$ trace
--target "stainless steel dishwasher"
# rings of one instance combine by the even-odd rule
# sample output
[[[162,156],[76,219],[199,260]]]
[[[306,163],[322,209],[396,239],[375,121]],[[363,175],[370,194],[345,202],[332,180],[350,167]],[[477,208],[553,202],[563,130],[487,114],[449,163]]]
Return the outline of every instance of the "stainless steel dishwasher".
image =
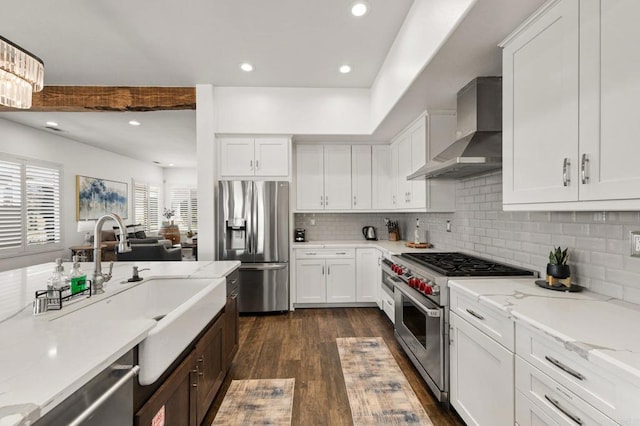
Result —
[[[119,425],[133,425],[133,380],[140,368],[133,364],[134,358],[132,349],[96,376],[35,423],[37,425],[50,425],[54,426],[67,425],[108,426]]]

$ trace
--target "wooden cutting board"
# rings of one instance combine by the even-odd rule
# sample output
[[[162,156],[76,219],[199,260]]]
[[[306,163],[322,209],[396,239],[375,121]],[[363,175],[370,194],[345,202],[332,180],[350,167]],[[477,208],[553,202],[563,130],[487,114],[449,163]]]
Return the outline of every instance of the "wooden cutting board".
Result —
[[[417,243],[417,244],[413,242],[405,242],[405,246],[407,247],[414,248],[419,248],[417,249],[424,248],[429,248],[434,247],[429,243]]]

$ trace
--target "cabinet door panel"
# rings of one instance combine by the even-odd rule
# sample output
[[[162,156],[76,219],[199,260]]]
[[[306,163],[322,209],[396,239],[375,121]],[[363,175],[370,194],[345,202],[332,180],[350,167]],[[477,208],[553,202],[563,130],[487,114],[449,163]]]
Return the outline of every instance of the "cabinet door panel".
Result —
[[[397,209],[400,205],[399,201],[402,197],[399,186],[399,145],[396,141],[395,143],[391,144],[390,151],[390,158],[391,162],[390,166],[391,182],[391,189],[392,207]]]
[[[221,148],[221,154],[220,175],[224,177],[227,176],[249,176],[254,175],[255,168],[254,157],[254,140],[249,138],[229,138],[220,140]]]
[[[194,351],[197,372],[198,376],[197,389],[197,407],[196,409],[198,424],[201,424],[215,396],[221,385],[225,375],[224,364],[225,359],[223,352],[224,345],[223,340],[223,336],[224,314],[217,319],[198,342]]]
[[[477,329],[456,314],[452,312],[450,317],[452,327],[450,352],[451,364],[450,378],[451,390],[451,402],[464,421],[469,425],[505,425],[514,424],[514,355],[509,351]]]
[[[298,303],[325,303],[326,299],[326,293],[325,274],[326,272],[325,261],[321,259],[317,260],[296,260],[296,298]]]
[[[380,252],[375,249],[356,249],[356,302],[376,302],[380,305],[378,292],[380,291],[381,281],[381,273],[379,264],[380,256]]]
[[[352,205],[352,209],[371,209],[372,205],[372,155],[371,146],[354,146],[352,148],[352,196],[353,200]]]
[[[255,176],[287,176],[289,167],[289,144],[287,138],[260,138],[255,140]]]
[[[347,145],[329,145],[324,147],[324,182],[325,210],[338,210],[351,209],[352,204],[351,183],[351,146]]]
[[[640,52],[638,45],[640,30],[637,21],[640,11],[640,2],[633,0],[603,1],[590,0],[581,2],[581,48],[580,52],[581,66],[581,131],[580,135],[581,157],[586,155],[585,172],[589,180],[580,185],[580,200],[637,199],[640,185],[640,168],[637,161],[640,156],[640,145],[636,141],[640,131],[640,121],[637,116],[637,101],[640,97],[640,86],[636,83],[640,72]]]
[[[296,184],[297,206],[298,210],[320,210],[324,209],[324,204],[323,200],[324,194],[324,176],[323,147],[315,145],[303,145],[297,147],[296,156]]]
[[[375,209],[389,209],[393,208],[392,191],[392,184],[396,180],[392,178],[391,165],[391,153],[390,146],[372,146],[372,207]]]
[[[561,0],[521,33],[505,47],[503,54],[503,93],[504,113],[503,140],[504,203],[517,203],[573,201],[578,200],[578,88],[578,0]],[[566,187],[563,173],[566,169]],[[564,168],[565,158],[568,165]]]
[[[412,188],[412,183],[405,178],[411,173],[411,141],[408,135],[405,135],[398,140],[398,176],[397,185],[398,189],[397,200],[397,206],[400,208],[410,208],[410,200]]]
[[[223,351],[225,359],[224,366],[225,371],[228,371],[239,348],[239,326],[237,300],[237,293],[227,297],[227,302],[225,306],[224,341],[224,346]]]
[[[347,259],[343,260],[326,260],[327,271],[326,280],[326,303],[356,302],[356,284],[355,263],[353,259]]]

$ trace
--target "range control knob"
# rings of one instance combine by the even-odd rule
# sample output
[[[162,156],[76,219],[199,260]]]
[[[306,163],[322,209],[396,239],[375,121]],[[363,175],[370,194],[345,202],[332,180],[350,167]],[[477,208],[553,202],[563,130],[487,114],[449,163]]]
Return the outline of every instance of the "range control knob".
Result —
[[[425,284],[425,289],[424,287],[423,293],[427,295],[432,295],[433,293],[433,288],[429,285]]]

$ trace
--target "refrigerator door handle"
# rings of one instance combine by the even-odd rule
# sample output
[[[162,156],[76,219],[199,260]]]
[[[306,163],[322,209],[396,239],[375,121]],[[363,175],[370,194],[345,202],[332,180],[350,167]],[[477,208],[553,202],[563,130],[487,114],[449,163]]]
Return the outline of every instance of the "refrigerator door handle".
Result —
[[[254,264],[248,263],[242,263],[239,269],[242,270],[279,270],[284,269],[289,265],[286,263],[258,263]]]

